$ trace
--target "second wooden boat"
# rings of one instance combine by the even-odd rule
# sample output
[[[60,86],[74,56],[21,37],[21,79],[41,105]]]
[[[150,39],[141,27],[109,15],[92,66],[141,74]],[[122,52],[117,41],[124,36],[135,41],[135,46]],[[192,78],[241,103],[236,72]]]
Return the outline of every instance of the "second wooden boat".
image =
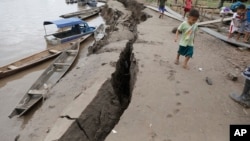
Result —
[[[64,18],[77,17],[83,19],[83,20],[91,17],[99,13],[100,11],[100,7],[95,8],[87,9],[86,9],[79,11],[66,14],[61,15],[60,17]]]
[[[52,47],[54,48],[47,49],[38,53],[35,54],[22,59],[6,65],[1,67],[0,68],[0,78],[3,78],[8,76],[22,71],[28,68],[36,65],[48,60],[56,57],[64,50],[68,48],[69,48],[69,43],[65,44],[63,44]],[[92,35],[87,35],[83,37],[83,40],[87,39],[87,38]]]
[[[62,78],[73,64],[77,57],[79,52],[80,45],[80,41],[78,42],[77,42],[72,45],[67,50],[63,51],[61,55],[56,58],[51,64],[41,75],[35,82],[27,92],[9,116],[9,118],[11,118],[17,115],[19,117],[23,115],[37,103],[44,98],[46,98],[46,95],[51,88]]]
[[[228,38],[228,36],[224,35],[213,30],[205,27],[204,27],[200,28],[200,29],[209,34],[221,40],[226,42],[237,46],[242,47],[250,48],[250,44],[242,42],[237,41],[237,40],[232,38]]]

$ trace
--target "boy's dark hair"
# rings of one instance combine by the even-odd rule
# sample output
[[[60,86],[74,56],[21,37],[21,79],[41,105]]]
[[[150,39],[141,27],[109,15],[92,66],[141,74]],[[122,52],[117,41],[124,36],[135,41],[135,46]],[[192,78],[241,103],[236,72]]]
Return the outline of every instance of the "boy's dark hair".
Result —
[[[189,17],[190,16],[194,17],[199,18],[200,15],[198,10],[194,9],[191,9],[189,13]]]
[[[237,11],[239,9],[245,10],[246,8],[247,7],[243,4],[242,4],[237,7]]]

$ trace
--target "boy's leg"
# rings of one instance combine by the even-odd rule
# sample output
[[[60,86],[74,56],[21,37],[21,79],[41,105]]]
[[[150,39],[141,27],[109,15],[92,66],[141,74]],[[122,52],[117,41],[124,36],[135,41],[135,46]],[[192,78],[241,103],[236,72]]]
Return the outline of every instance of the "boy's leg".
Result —
[[[249,34],[249,32],[245,32],[244,41],[244,42],[248,42],[250,32]]]
[[[236,40],[240,40],[239,39],[241,35],[240,31],[239,33],[238,31]]]
[[[184,61],[183,68],[188,69],[189,69],[187,64],[190,58],[189,56],[186,56]]]
[[[175,62],[175,64],[178,65],[179,63],[180,54],[178,52]]]
[[[228,39],[232,38],[232,33],[233,27],[234,26],[230,25],[228,37]]]
[[[187,65],[190,58],[192,57],[193,53],[193,47],[191,46],[187,46],[186,48],[185,59],[183,64],[183,68],[188,69],[189,69],[188,65]]]

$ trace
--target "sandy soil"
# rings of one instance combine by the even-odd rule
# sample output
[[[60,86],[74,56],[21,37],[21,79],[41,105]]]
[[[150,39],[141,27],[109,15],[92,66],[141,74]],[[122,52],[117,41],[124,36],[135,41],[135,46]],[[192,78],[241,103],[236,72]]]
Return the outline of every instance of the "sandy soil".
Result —
[[[143,22],[138,22],[138,17],[130,18],[133,7],[124,7],[120,2],[109,0],[108,4],[110,7],[109,14],[119,15],[120,11],[123,13],[118,19],[110,19],[110,29],[108,37],[101,49],[96,50],[86,57],[87,48],[82,49],[79,59],[75,66],[50,92],[49,98],[38,108],[21,119],[15,118],[11,120],[23,120],[23,125],[15,123],[17,127],[15,128],[20,128],[18,133],[10,137],[6,137],[7,140],[13,140],[17,135],[19,141],[49,140],[54,139],[67,140],[74,138],[69,136],[74,130],[80,133],[73,139],[84,140],[92,140],[123,141],[137,141],[141,140],[158,141],[173,141],[177,140],[198,141],[204,140],[217,141],[229,141],[229,124],[248,124],[250,121],[250,110],[243,108],[229,99],[228,94],[232,92],[240,93],[243,87],[244,80],[240,75],[238,81],[234,82],[227,78],[227,74],[231,72],[237,75],[245,68],[250,59],[247,55],[249,54],[249,50],[240,50],[198,30],[198,35],[196,41],[194,57],[190,61],[190,70],[185,70],[179,65],[174,64],[176,53],[178,48],[178,44],[174,42],[174,36],[170,31],[181,23],[168,17],[159,20],[158,13],[145,8],[144,12],[152,16]],[[133,48],[132,54],[136,60],[135,62],[138,68],[137,76],[132,72],[128,73],[127,66],[129,66],[128,55],[125,60],[118,61],[121,52],[125,47],[129,39],[136,39]],[[124,77],[125,80],[117,81],[113,78],[122,78],[118,74],[117,70],[121,70],[122,74],[126,73],[130,78]],[[118,97],[122,94],[131,94],[126,96],[125,103],[131,101],[127,109],[123,111],[127,105],[122,105],[124,98]],[[208,85],[205,80],[206,76],[212,80],[213,85]],[[127,82],[125,86],[119,82],[129,81],[130,87]],[[66,117],[66,115],[74,120],[59,117],[61,116]],[[91,40],[86,46],[92,45]],[[111,21],[116,23],[114,28]],[[63,136],[61,137],[58,132],[62,132]],[[201,72],[198,68],[202,68]],[[133,23],[131,27],[131,20]]]

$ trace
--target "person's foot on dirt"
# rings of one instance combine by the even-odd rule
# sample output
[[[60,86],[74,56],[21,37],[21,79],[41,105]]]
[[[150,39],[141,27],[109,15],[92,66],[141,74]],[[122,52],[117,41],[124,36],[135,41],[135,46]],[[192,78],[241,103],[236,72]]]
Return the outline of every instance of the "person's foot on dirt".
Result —
[[[174,64],[179,65],[179,60],[175,60]]]
[[[183,68],[187,70],[191,69],[186,65],[183,65]]]
[[[247,40],[243,40],[244,43],[248,43],[248,41]]]

